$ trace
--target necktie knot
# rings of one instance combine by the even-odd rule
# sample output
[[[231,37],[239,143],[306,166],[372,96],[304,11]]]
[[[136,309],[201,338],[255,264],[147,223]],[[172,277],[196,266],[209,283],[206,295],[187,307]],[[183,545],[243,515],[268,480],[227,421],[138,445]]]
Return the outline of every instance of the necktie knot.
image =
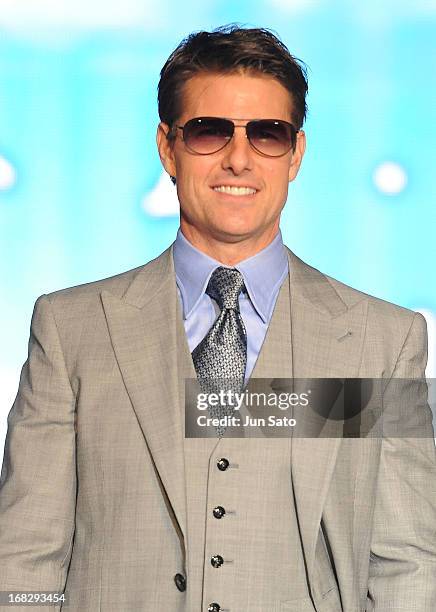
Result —
[[[239,304],[238,300],[240,292],[244,289],[244,283],[242,275],[239,271],[233,268],[218,267],[212,274],[206,289],[206,293],[216,301],[221,310],[226,309],[234,309],[239,311]]]

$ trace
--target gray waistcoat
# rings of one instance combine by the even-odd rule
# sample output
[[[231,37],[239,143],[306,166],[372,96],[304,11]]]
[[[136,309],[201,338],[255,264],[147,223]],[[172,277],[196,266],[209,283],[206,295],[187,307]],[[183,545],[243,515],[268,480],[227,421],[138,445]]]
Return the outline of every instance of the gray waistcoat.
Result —
[[[291,438],[222,438],[210,437],[202,439],[184,439],[185,456],[187,508],[187,585],[188,609],[197,612],[206,610],[211,602],[219,603],[222,611],[237,612],[248,610],[252,612],[272,612],[285,610],[287,601],[309,598],[301,544],[295,510],[290,468]],[[251,378],[292,377],[292,365],[289,284],[286,280],[281,288],[267,334]],[[186,346],[185,377],[195,378],[195,374],[183,334],[179,331],[179,342]],[[216,463],[222,458],[228,459],[229,467],[221,472]],[[222,518],[215,518],[213,511],[219,505],[226,511]],[[225,561],[218,567],[214,567],[210,559],[218,555]]]

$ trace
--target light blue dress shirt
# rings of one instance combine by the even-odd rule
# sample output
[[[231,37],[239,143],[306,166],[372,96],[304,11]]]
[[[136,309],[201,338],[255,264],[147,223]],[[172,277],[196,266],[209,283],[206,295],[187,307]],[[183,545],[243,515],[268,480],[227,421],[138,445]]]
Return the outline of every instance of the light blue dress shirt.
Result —
[[[248,380],[254,367],[269,325],[279,290],[288,272],[288,261],[280,230],[274,240],[260,252],[234,266],[242,274],[247,292],[241,293],[239,297],[240,312],[247,332],[247,359],[245,380]],[[228,267],[198,250],[187,240],[179,229],[173,247],[173,253],[177,286],[182,308],[184,325],[190,352],[198,345],[212,326],[218,315],[213,301],[205,292],[210,276],[217,267]]]

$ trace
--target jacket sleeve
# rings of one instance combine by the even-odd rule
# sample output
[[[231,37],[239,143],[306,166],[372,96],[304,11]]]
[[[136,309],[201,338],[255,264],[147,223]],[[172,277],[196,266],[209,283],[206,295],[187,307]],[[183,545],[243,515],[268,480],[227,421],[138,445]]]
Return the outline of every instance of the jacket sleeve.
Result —
[[[427,339],[425,319],[416,313],[396,364],[392,379],[389,384],[392,388],[387,400],[388,426],[383,433],[371,549],[368,601],[367,609],[377,612],[429,612],[436,609],[436,464],[434,436],[431,420],[431,412],[428,406],[424,373],[427,356]],[[397,422],[389,418],[396,413]]]
[[[75,397],[70,384],[52,306],[47,296],[43,295],[35,303],[31,325],[28,358],[22,369],[17,396],[8,417],[8,425],[0,484],[0,591],[46,591],[63,592],[70,558],[74,532],[76,488],[75,445]],[[28,610],[29,606],[8,608],[0,605],[0,609]],[[32,609],[45,610],[53,608],[32,605]]]

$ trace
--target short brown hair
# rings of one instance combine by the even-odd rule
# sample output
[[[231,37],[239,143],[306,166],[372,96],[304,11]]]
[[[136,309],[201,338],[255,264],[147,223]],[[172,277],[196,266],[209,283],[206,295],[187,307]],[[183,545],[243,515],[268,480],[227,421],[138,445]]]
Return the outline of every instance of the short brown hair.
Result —
[[[225,73],[244,72],[260,73],[274,77],[289,91],[293,104],[293,124],[298,131],[303,124],[307,113],[306,96],[308,88],[306,67],[304,63],[291,55],[285,44],[273,33],[269,29],[249,28],[242,28],[234,24],[218,27],[211,32],[201,31],[191,34],[183,40],[172,53],[161,70],[158,88],[158,108],[161,121],[172,127],[181,114],[182,94],[183,87],[187,80],[197,74],[207,72]]]

